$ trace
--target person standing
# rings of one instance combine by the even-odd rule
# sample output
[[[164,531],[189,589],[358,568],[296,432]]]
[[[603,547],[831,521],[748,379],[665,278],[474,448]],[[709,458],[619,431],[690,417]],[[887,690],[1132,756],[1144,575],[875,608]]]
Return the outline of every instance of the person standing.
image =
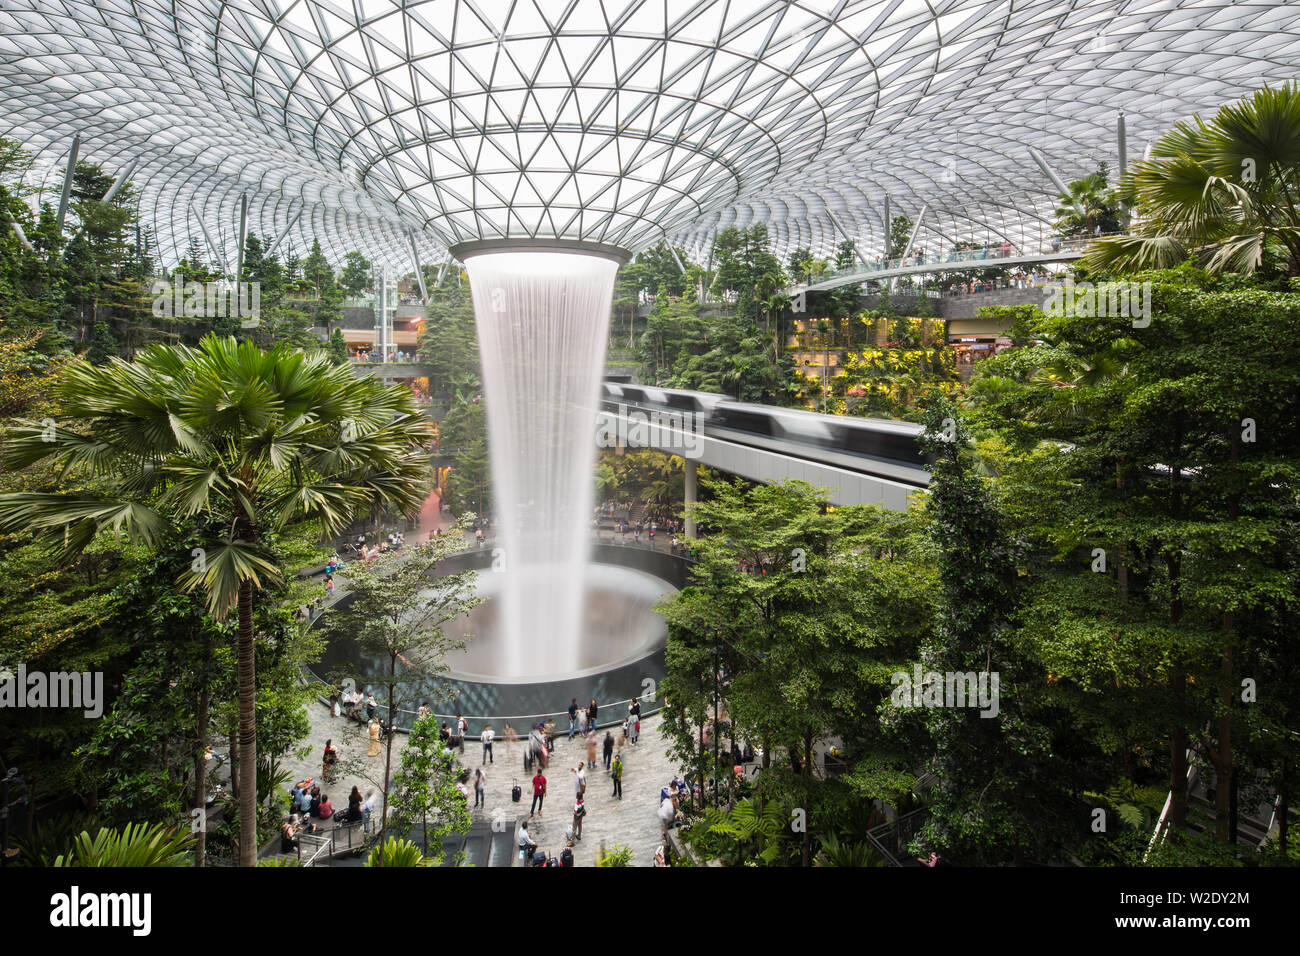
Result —
[[[585,794],[586,784],[586,776],[584,770],[584,763],[580,760],[577,767],[572,769],[574,775],[574,787],[575,797],[580,798]]]
[[[589,703],[588,712],[588,720],[590,729],[594,731],[597,725],[598,706],[596,701],[593,697]]]
[[[494,739],[494,733],[493,728],[489,725],[484,730],[481,735],[481,740],[483,747],[483,762],[489,763],[493,763],[493,754],[492,747]]]
[[[568,709],[569,727],[569,732],[568,736],[570,740],[573,738],[576,726],[577,702],[576,698],[573,698]]]
[[[457,728],[457,737],[460,751],[464,753],[464,743],[468,730],[468,722],[463,716],[458,715],[456,720]]]
[[[485,805],[485,789],[486,779],[481,767],[475,770],[474,788],[475,802],[473,807],[477,808]]]
[[[621,800],[622,796],[622,792],[621,779],[623,771],[623,762],[621,753],[614,757],[611,774],[613,779],[613,791],[612,796]]]
[[[368,689],[366,692],[364,705],[365,707],[368,721],[375,719],[377,709],[377,702],[372,692]]]
[[[586,740],[587,766],[592,768],[595,764],[597,747],[597,733],[594,727],[589,732]]]
[[[547,786],[547,781],[540,768],[532,780],[533,790],[532,804],[530,808],[530,816],[541,813]]]
[[[378,757],[381,751],[380,740],[380,723],[375,719],[371,719],[368,726],[369,742],[368,757]]]
[[[603,750],[604,766],[607,771],[611,769],[611,763],[614,747],[614,739],[611,731],[607,731],[603,744]]]

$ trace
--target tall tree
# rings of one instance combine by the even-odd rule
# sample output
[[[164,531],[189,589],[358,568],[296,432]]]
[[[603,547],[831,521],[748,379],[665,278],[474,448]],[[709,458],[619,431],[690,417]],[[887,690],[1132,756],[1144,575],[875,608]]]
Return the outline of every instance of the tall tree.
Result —
[[[1119,191],[1134,211],[1134,228],[1131,236],[1102,239],[1092,245],[1083,262],[1090,268],[1115,272],[1172,267],[1190,258],[1212,273],[1230,272],[1292,277],[1300,275],[1300,112],[1300,84],[1290,82],[1280,87],[1261,89],[1245,100],[1224,106],[1209,121],[1198,117],[1177,124],[1153,145],[1151,158],[1135,163],[1126,174]]]
[[[10,467],[21,468],[46,460],[76,472],[89,471],[107,479],[95,492],[43,493],[21,492],[0,495],[0,529],[25,528],[53,532],[68,557],[84,550],[101,532],[127,533],[147,541],[168,541],[179,520],[206,513],[223,531],[205,542],[179,582],[187,589],[202,588],[215,620],[237,610],[240,631],[237,643],[241,796],[240,863],[254,866],[257,851],[256,778],[257,758],[254,605],[256,593],[281,574],[265,547],[267,536],[296,523],[310,522],[333,534],[359,514],[386,506],[414,514],[421,503],[430,430],[405,389],[384,387],[371,377],[357,379],[322,353],[306,355],[280,347],[263,353],[250,343],[207,337],[195,348],[153,346],[131,363],[114,360],[102,368],[83,362],[70,366],[58,391],[66,417],[58,421],[53,442],[41,422],[23,420],[11,430],[4,457]]]
[[[449,637],[443,629],[446,624],[469,613],[478,603],[473,570],[440,575],[438,565],[460,549],[470,524],[466,518],[448,534],[427,544],[384,556],[372,563],[359,561],[348,570],[348,603],[328,616],[326,625],[331,633],[353,636],[365,657],[382,661],[382,671],[363,675],[365,684],[383,688],[387,721],[392,723],[400,709],[411,709],[420,689],[448,669],[447,656],[455,650],[464,650],[465,641]],[[378,841],[382,846],[387,833],[389,796],[392,779],[393,733],[387,734],[381,788],[383,792],[383,814]]]

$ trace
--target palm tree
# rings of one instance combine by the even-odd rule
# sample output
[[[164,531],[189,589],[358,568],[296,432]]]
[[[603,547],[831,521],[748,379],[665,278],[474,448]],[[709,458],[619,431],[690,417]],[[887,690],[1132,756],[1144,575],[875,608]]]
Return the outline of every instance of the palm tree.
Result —
[[[1154,145],[1151,159],[1135,163],[1119,188],[1135,212],[1135,225],[1131,236],[1100,239],[1091,246],[1083,261],[1089,268],[1122,272],[1173,267],[1191,257],[1210,272],[1255,272],[1272,259],[1287,276],[1300,275],[1300,214],[1295,203],[1300,196],[1300,86],[1293,82],[1278,88],[1264,88],[1241,102],[1225,106],[1208,122],[1198,117],[1176,125]]]
[[[69,366],[57,390],[66,417],[51,434],[37,422],[22,420],[12,429],[3,460],[16,469],[48,458],[66,474],[88,477],[87,489],[61,494],[19,493],[0,495],[0,529],[25,529],[61,535],[64,556],[76,555],[107,529],[166,546],[179,522],[203,514],[204,526],[221,528],[194,553],[195,560],[179,581],[185,590],[204,589],[210,614],[218,620],[237,608],[239,628],[237,640],[241,865],[255,866],[257,847],[257,781],[254,592],[280,575],[268,539],[286,526],[312,521],[326,534],[335,534],[362,513],[388,507],[414,514],[422,500],[431,427],[415,409],[411,393],[334,365],[325,351],[305,353],[280,346],[264,353],[251,344],[208,335],[197,347],[151,346],[130,363],[117,359],[100,368],[81,360]]]
[[[1092,236],[1097,229],[1108,233],[1119,229],[1119,221],[1116,211],[1118,200],[1115,192],[1108,186],[1108,171],[1104,162],[1096,172],[1070,183],[1067,187],[1067,192],[1057,194],[1061,204],[1056,210],[1057,220],[1055,227],[1063,236]]]

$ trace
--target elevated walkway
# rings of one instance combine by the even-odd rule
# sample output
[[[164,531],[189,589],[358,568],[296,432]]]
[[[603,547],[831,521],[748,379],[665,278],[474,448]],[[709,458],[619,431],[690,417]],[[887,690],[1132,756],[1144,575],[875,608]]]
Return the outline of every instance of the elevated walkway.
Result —
[[[1092,239],[1062,241],[1059,245],[1035,252],[1011,249],[1008,255],[1001,254],[1000,248],[993,248],[897,258],[841,270],[810,284],[790,287],[785,290],[787,295],[827,290],[872,281],[887,281],[899,277],[1017,266],[1029,266],[1078,260]]]

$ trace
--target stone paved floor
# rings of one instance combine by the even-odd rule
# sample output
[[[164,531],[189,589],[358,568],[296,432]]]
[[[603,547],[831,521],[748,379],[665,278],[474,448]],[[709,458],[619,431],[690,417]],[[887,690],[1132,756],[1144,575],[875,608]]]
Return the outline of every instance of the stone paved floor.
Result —
[[[575,846],[575,866],[593,866],[601,839],[633,848],[633,866],[652,866],[654,852],[663,840],[657,815],[659,791],[678,769],[666,754],[666,743],[659,733],[660,718],[656,715],[643,720],[640,740],[624,748],[623,799],[612,797],[612,782],[598,754],[596,771],[589,772],[583,837]],[[324,789],[336,808],[343,807],[354,783],[363,793],[378,792],[384,757],[366,758],[368,743],[360,725],[331,717],[327,706],[314,702],[307,707],[312,730],[306,742],[312,746],[306,758],[286,757],[281,763],[297,782],[307,776],[320,778],[320,758],[326,738],[332,738],[345,772]],[[530,832],[543,850],[558,856],[564,845],[564,833],[572,819],[573,776],[568,769],[585,757],[585,746],[557,735],[555,751],[546,774],[549,790],[542,815],[529,822]],[[525,778],[522,764],[523,746],[518,743],[510,755],[504,742],[494,744],[495,763],[487,766],[486,807],[474,810],[474,820],[492,821],[494,810],[503,814],[513,832],[517,818],[527,815],[531,798],[531,776]],[[471,770],[480,765],[482,746],[469,741],[458,762]],[[393,767],[398,768],[406,736],[399,734],[394,746]],[[512,804],[509,793],[516,779],[524,793],[519,804]],[[364,764],[364,772],[346,773],[346,768]]]

